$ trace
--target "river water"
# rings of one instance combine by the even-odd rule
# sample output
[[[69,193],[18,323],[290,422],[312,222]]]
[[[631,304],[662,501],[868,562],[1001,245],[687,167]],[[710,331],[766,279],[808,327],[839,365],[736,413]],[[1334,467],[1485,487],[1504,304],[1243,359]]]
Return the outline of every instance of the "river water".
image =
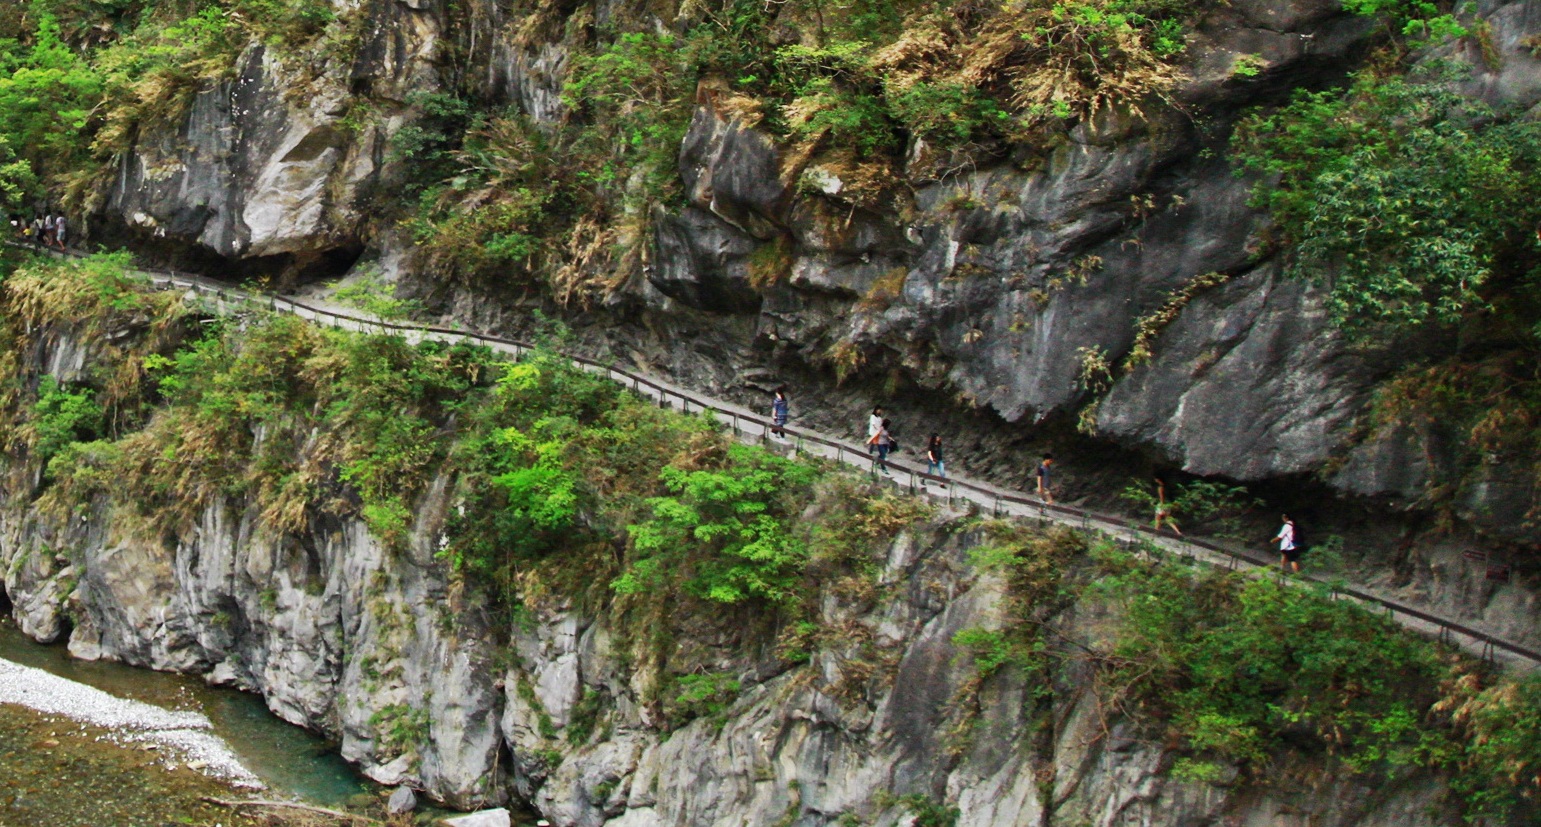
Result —
[[[199,799],[205,796],[235,797],[227,787],[184,768],[170,773],[147,753],[100,741],[102,730],[0,703],[0,827],[37,827],[196,824],[247,824],[229,810],[219,811]],[[324,739],[272,716],[259,697],[229,689],[209,687],[196,678],[105,663],[71,660],[63,646],[41,646],[24,637],[10,620],[0,620],[0,659],[39,669],[126,698],[172,710],[202,713],[245,766],[272,788],[264,797],[294,797],[321,806],[339,807],[371,789]]]

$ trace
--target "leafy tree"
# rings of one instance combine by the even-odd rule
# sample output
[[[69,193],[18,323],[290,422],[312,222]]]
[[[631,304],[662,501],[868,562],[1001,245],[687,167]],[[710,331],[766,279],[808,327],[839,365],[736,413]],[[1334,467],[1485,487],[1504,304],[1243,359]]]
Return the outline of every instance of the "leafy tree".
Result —
[[[96,401],[94,392],[89,388],[67,389],[53,375],[43,376],[40,383],[37,400],[32,409],[32,427],[35,435],[33,445],[36,456],[45,463],[56,454],[73,443],[89,441],[99,436],[103,423],[103,409]]]
[[[88,121],[104,90],[103,79],[93,67],[62,40],[57,19],[45,11],[39,16],[31,47],[15,50],[13,67],[0,75],[0,135],[13,153],[32,164],[33,173],[38,179],[63,174],[87,163]],[[6,161],[6,169],[0,172],[11,185],[32,183],[30,176],[19,175],[13,159],[0,154],[0,161]]]
[[[1096,588],[1119,597],[1127,612],[1105,674],[1122,707],[1139,717],[1155,716],[1195,755],[1214,757],[1263,771],[1280,742],[1306,734],[1332,750],[1351,771],[1362,772],[1421,764],[1437,739],[1423,726],[1441,670],[1433,649],[1384,619],[1349,604],[1327,601],[1305,589],[1268,580],[1250,580],[1216,572],[1199,575],[1197,582],[1183,569],[1143,567],[1102,581]]]
[[[699,596],[720,603],[737,603],[754,598],[777,604],[791,604],[797,597],[796,587],[809,551],[805,542],[791,530],[788,495],[805,489],[815,479],[813,469],[750,446],[733,444],[720,468],[688,470],[674,465],[663,470],[658,477],[671,494],[649,500],[653,517],[629,526],[634,554],[632,566],[612,584],[619,593],[630,594],[657,588],[681,568],[689,572],[687,588]]]
[[[1280,112],[1252,117],[1239,129],[1237,143],[1245,167],[1277,175],[1278,186],[1259,185],[1255,197],[1272,209],[1287,237],[1296,243],[1290,272],[1327,284],[1334,316],[1343,328],[1358,334],[1399,332],[1430,325],[1454,325],[1491,309],[1494,303],[1525,299],[1535,288],[1537,273],[1528,264],[1537,243],[1532,232],[1541,218],[1541,211],[1531,195],[1541,183],[1541,124],[1525,119],[1506,120],[1480,104],[1428,83],[1361,75],[1349,90],[1302,94]]]
[[[11,139],[4,134],[0,134],[0,210],[8,212],[17,212],[22,210],[34,199],[38,189],[37,178],[30,163],[16,154],[12,148]]]

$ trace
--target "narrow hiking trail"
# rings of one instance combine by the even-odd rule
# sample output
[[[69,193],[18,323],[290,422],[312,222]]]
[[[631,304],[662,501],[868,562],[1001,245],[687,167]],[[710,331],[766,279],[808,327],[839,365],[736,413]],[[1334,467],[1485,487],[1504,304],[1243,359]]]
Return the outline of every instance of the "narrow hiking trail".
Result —
[[[1139,544],[1153,557],[1248,571],[1253,576],[1275,576],[1294,582],[1326,585],[1334,599],[1354,600],[1370,610],[1386,612],[1400,625],[1508,667],[1528,671],[1541,667],[1541,651],[1377,593],[1370,587],[1309,573],[1286,577],[1275,564],[1274,555],[1203,539],[1157,534],[1149,525],[1119,516],[1041,501],[1033,495],[955,474],[944,480],[924,473],[915,463],[889,458],[886,480],[902,490],[954,506],[970,504],[993,516],[1027,518],[1101,532],[1121,542]],[[158,289],[180,289],[194,292],[210,310],[222,315],[263,310],[288,313],[336,329],[401,335],[411,342],[434,341],[480,345],[518,359],[535,349],[533,344],[469,331],[374,318],[361,312],[313,299],[302,301],[280,295],[246,290],[195,274],[159,269],[135,269],[130,272]],[[867,448],[812,429],[785,426],[786,440],[772,436],[769,416],[736,404],[703,395],[660,378],[573,354],[562,354],[581,369],[606,376],[661,405],[690,413],[710,410],[742,440],[780,446],[787,451],[811,455],[867,471],[875,470]],[[83,253],[47,251],[53,256],[84,257]]]

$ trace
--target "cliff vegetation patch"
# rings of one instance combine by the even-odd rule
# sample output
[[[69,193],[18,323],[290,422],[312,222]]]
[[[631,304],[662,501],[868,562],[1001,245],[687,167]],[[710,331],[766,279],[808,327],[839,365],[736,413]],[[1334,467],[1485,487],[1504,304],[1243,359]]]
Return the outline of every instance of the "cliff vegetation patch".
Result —
[[[1346,336],[1368,347],[1402,346],[1409,362],[1380,387],[1365,429],[1368,435],[1386,435],[1403,428],[1415,434],[1432,467],[1426,503],[1450,510],[1479,479],[1500,472],[1538,479],[1532,458],[1541,444],[1541,368],[1534,355],[1541,350],[1541,213],[1532,194],[1541,186],[1541,124],[1528,114],[1495,109],[1450,91],[1451,76],[1436,64],[1409,73],[1365,70],[1343,89],[1300,93],[1280,110],[1256,114],[1242,124],[1235,142],[1244,163],[1278,182],[1258,185],[1254,199],[1274,215],[1292,274],[1318,283],[1326,292],[1329,309]],[[1527,519],[1534,520],[1541,502],[1531,492]]]

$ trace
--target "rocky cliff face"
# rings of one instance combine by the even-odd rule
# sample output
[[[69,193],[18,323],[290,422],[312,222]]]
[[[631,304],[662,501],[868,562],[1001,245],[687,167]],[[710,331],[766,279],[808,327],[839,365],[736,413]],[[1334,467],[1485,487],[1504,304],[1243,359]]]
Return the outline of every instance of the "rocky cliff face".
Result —
[[[1207,13],[1188,44],[1188,79],[1160,112],[1109,108],[1053,139],[1040,156],[950,155],[916,140],[905,151],[909,210],[855,203],[842,169],[800,157],[703,95],[677,156],[685,203],[657,212],[649,266],[597,307],[580,309],[435,282],[416,271],[409,241],[372,221],[371,203],[392,180],[391,137],[416,116],[413,94],[462,87],[549,125],[564,117],[560,91],[584,28],[607,24],[611,3],[525,16],[490,0],[373,0],[335,5],[363,17],[355,59],[302,61],[256,44],[243,52],[235,78],[199,93],[181,123],[144,125],[91,228],[96,238],[126,240],[185,264],[302,280],[344,272],[362,256],[463,324],[504,332],[528,329],[532,307],[565,315],[586,348],[746,402],[789,380],[798,423],[850,431],[874,398],[897,397],[897,419],[913,435],[941,426],[963,468],[1007,482],[1024,482],[1029,453],[1064,437],[1079,418],[1097,441],[1075,443],[1123,470],[1147,458],[1203,475],[1294,488],[1313,475],[1354,501],[1343,521],[1370,550],[1400,531],[1402,546],[1367,558],[1380,586],[1522,640],[1536,641],[1536,595],[1526,582],[1493,583],[1465,556],[1471,534],[1425,538],[1417,516],[1400,515],[1443,470],[1437,436],[1398,428],[1364,438],[1358,429],[1373,389],[1406,355],[1350,346],[1331,329],[1317,288],[1284,278],[1265,220],[1225,157],[1226,137],[1242,108],[1343,77],[1373,33],[1328,0],[1234,0]],[[958,630],[1001,626],[1004,584],[973,569],[967,520],[939,520],[884,549],[877,597],[823,596],[820,621],[847,641],[789,668],[719,625],[684,629],[671,642],[702,670],[743,684],[715,709],[671,730],[646,647],[625,618],[551,598],[521,624],[503,625],[436,558],[456,480],[438,478],[416,505],[409,541],[392,550],[357,520],[315,515],[297,535],[269,536],[252,501],[228,496],[203,509],[186,533],[158,537],[101,497],[61,516],[32,509],[43,470],[12,458],[0,526],[4,598],[28,635],[67,642],[75,655],[192,672],[262,693],[277,715],[329,734],[379,782],[416,784],[454,807],[523,798],[557,824],[590,826],[909,824],[942,801],[958,809],[957,825],[1309,824],[1321,827],[1457,823],[1441,806],[1442,781],[1421,775],[1374,788],[1304,769],[1290,785],[1174,780],[1171,753],[1101,704],[1086,675],[1066,674],[1048,703],[1008,669],[980,683],[952,642]],[[1468,95],[1533,107],[1541,90],[1532,37],[1541,29],[1541,3],[1486,1],[1480,7],[1496,63],[1462,42],[1448,55],[1469,64]],[[1510,459],[1496,458],[1456,510],[1491,536],[1535,541]],[[1201,277],[1206,280],[1150,342],[1151,358],[1092,394],[1081,377],[1089,353],[1117,365],[1135,344],[1136,324]],[[80,378],[93,358],[67,331],[50,331],[25,355],[32,375]],[[1057,619],[1073,642],[1105,635],[1109,608],[1088,598]],[[754,257],[772,247],[784,259],[774,279],[752,275]],[[1071,477],[1123,483],[1071,456]],[[1258,80],[1232,71],[1243,56],[1257,56]]]
[[[1223,156],[1230,125],[1241,110],[1343,76],[1374,27],[1324,0],[1224,4],[1204,16],[1188,43],[1188,79],[1174,94],[1174,106],[1138,113],[1110,108],[1056,138],[1041,158],[940,157],[914,140],[903,172],[915,194],[906,216],[847,201],[838,171],[787,156],[785,148],[707,103],[699,108],[678,155],[688,205],[658,217],[653,265],[601,311],[573,318],[592,346],[736,396],[754,397],[779,375],[807,382],[797,395],[806,420],[829,423],[862,406],[870,377],[895,382],[933,409],[959,401],[993,415],[978,421],[996,449],[1038,424],[1071,422],[1092,398],[1080,377],[1090,352],[1117,363],[1133,345],[1136,320],[1160,308],[1175,291],[1207,273],[1229,277],[1196,295],[1154,339],[1150,363],[1118,376],[1086,423],[1096,437],[1164,459],[1195,474],[1252,482],[1318,472],[1340,493],[1406,503],[1437,473],[1406,454],[1404,433],[1358,445],[1353,427],[1374,384],[1399,362],[1339,342],[1314,291],[1284,279],[1264,237],[1268,225]],[[389,162],[388,137],[411,117],[410,95],[461,83],[548,124],[562,117],[560,95],[575,33],[480,2],[457,7],[381,1],[365,6],[364,46],[350,65],[298,66],[257,46],[242,56],[239,77],[199,95],[183,123],[151,126],[127,155],[99,223],[252,269],[287,267],[291,273],[341,272],[365,247],[387,264],[403,261],[403,239],[366,229],[371,191]],[[1541,100],[1541,68],[1526,44],[1541,13],[1529,2],[1487,3],[1482,8],[1498,58],[1472,66],[1471,94],[1523,107]],[[408,255],[400,279],[466,321],[507,329],[525,324],[524,309],[416,279]],[[1463,510],[1486,528],[1523,538],[1520,498],[1476,490]],[[751,284],[750,256],[769,243],[789,243],[786,276],[770,284]],[[833,387],[831,366],[841,363],[855,372],[858,399]],[[360,100],[382,114],[359,129],[345,119]],[[1261,68],[1256,81],[1232,72],[1242,57]],[[1468,59],[1474,46],[1462,42],[1451,57]]]
[[[0,510],[0,562],[6,594],[24,631],[42,641],[66,638],[74,655],[204,674],[209,680],[257,691],[285,719],[336,736],[345,755],[382,783],[409,783],[456,807],[519,798],[560,826],[904,824],[956,807],[958,827],[1010,824],[1065,825],[1191,824],[1434,825],[1460,821],[1444,809],[1442,781],[1418,775],[1375,789],[1301,767],[1301,782],[1179,781],[1170,776],[1173,755],[1101,702],[1085,666],[1060,674],[1050,701],[1019,670],[1005,669],[982,680],[953,640],[962,629],[997,629],[1008,622],[1004,581],[977,570],[968,553],[984,541],[973,521],[949,514],[904,534],[878,552],[873,588],[854,590],[830,583],[816,621],[840,634],[803,664],[788,665],[753,642],[751,618],[679,619],[666,642],[640,638],[624,612],[586,613],[564,598],[550,597],[519,624],[499,625],[435,555],[450,507],[452,480],[440,478],[419,498],[409,539],[393,551],[355,520],[314,517],[305,531],[279,538],[263,534],[253,505],[239,498],[214,502],[177,536],[158,536],[103,498],[61,516],[30,507],[24,483]],[[682,663],[738,682],[691,721],[665,709],[650,658]],[[1095,643],[1107,635],[1110,606],[1088,597],[1063,609],[1054,620],[1069,647]],[[32,369],[88,365],[91,358],[67,336],[49,334],[33,352]],[[21,484],[35,470],[12,463],[10,480]]]
[[[1264,486],[1289,510],[1317,504],[1319,531],[1350,534],[1370,516],[1402,537],[1363,535],[1366,572],[1407,597],[1433,596],[1443,610],[1529,639],[1529,587],[1490,583],[1459,555],[1473,544],[1535,542],[1532,494],[1512,460],[1494,456],[1452,504],[1464,527],[1453,536],[1427,532],[1420,501],[1429,484],[1452,477],[1456,444],[1436,430],[1363,426],[1372,391],[1421,343],[1402,342],[1391,352],[1348,344],[1331,327],[1318,289],[1284,277],[1265,215],[1247,205],[1251,180],[1236,177],[1224,149],[1233,123],[1243,109],[1342,78],[1366,48],[1375,27],[1326,0],[1239,0],[1207,11],[1188,40],[1186,81],[1173,93],[1173,105],[1138,113],[1111,107],[1055,137],[1038,156],[949,155],[912,140],[902,174],[914,194],[903,211],[852,200],[841,170],[793,154],[704,95],[678,153],[685,204],[656,214],[650,263],[599,307],[581,310],[434,281],[416,271],[410,241],[370,220],[376,200],[393,179],[390,137],[417,115],[413,94],[458,87],[552,125],[565,116],[560,97],[570,62],[589,31],[619,12],[607,5],[512,13],[505,4],[376,1],[338,11],[362,16],[360,48],[352,61],[287,57],[256,45],[244,52],[238,77],[199,95],[182,123],[146,125],[120,172],[93,231],[223,272],[281,273],[300,280],[344,271],[361,255],[457,322],[499,332],[525,331],[534,307],[566,318],[587,350],[668,375],[722,396],[758,404],[768,388],[790,381],[796,420],[835,431],[854,431],[874,399],[890,398],[901,433],[947,433],[958,468],[1024,486],[1033,455],[1054,444],[1078,446],[1063,462],[1071,496],[1123,485],[1108,469],[1152,464]],[[1491,102],[1524,107],[1541,100],[1541,69],[1529,43],[1541,26],[1537,3],[1489,1],[1479,9],[1487,31],[1442,50],[1467,68],[1464,92]],[[1148,342],[1148,362],[1110,375],[1104,392],[1089,390],[1082,373],[1099,359],[1116,368],[1135,344],[1137,324],[1201,278],[1205,281]],[[751,278],[752,260],[774,247],[782,259],[776,279]],[[1240,59],[1260,69],[1255,79],[1233,71]],[[1068,435],[1078,420],[1092,442]],[[1331,494],[1358,504],[1327,508]]]

